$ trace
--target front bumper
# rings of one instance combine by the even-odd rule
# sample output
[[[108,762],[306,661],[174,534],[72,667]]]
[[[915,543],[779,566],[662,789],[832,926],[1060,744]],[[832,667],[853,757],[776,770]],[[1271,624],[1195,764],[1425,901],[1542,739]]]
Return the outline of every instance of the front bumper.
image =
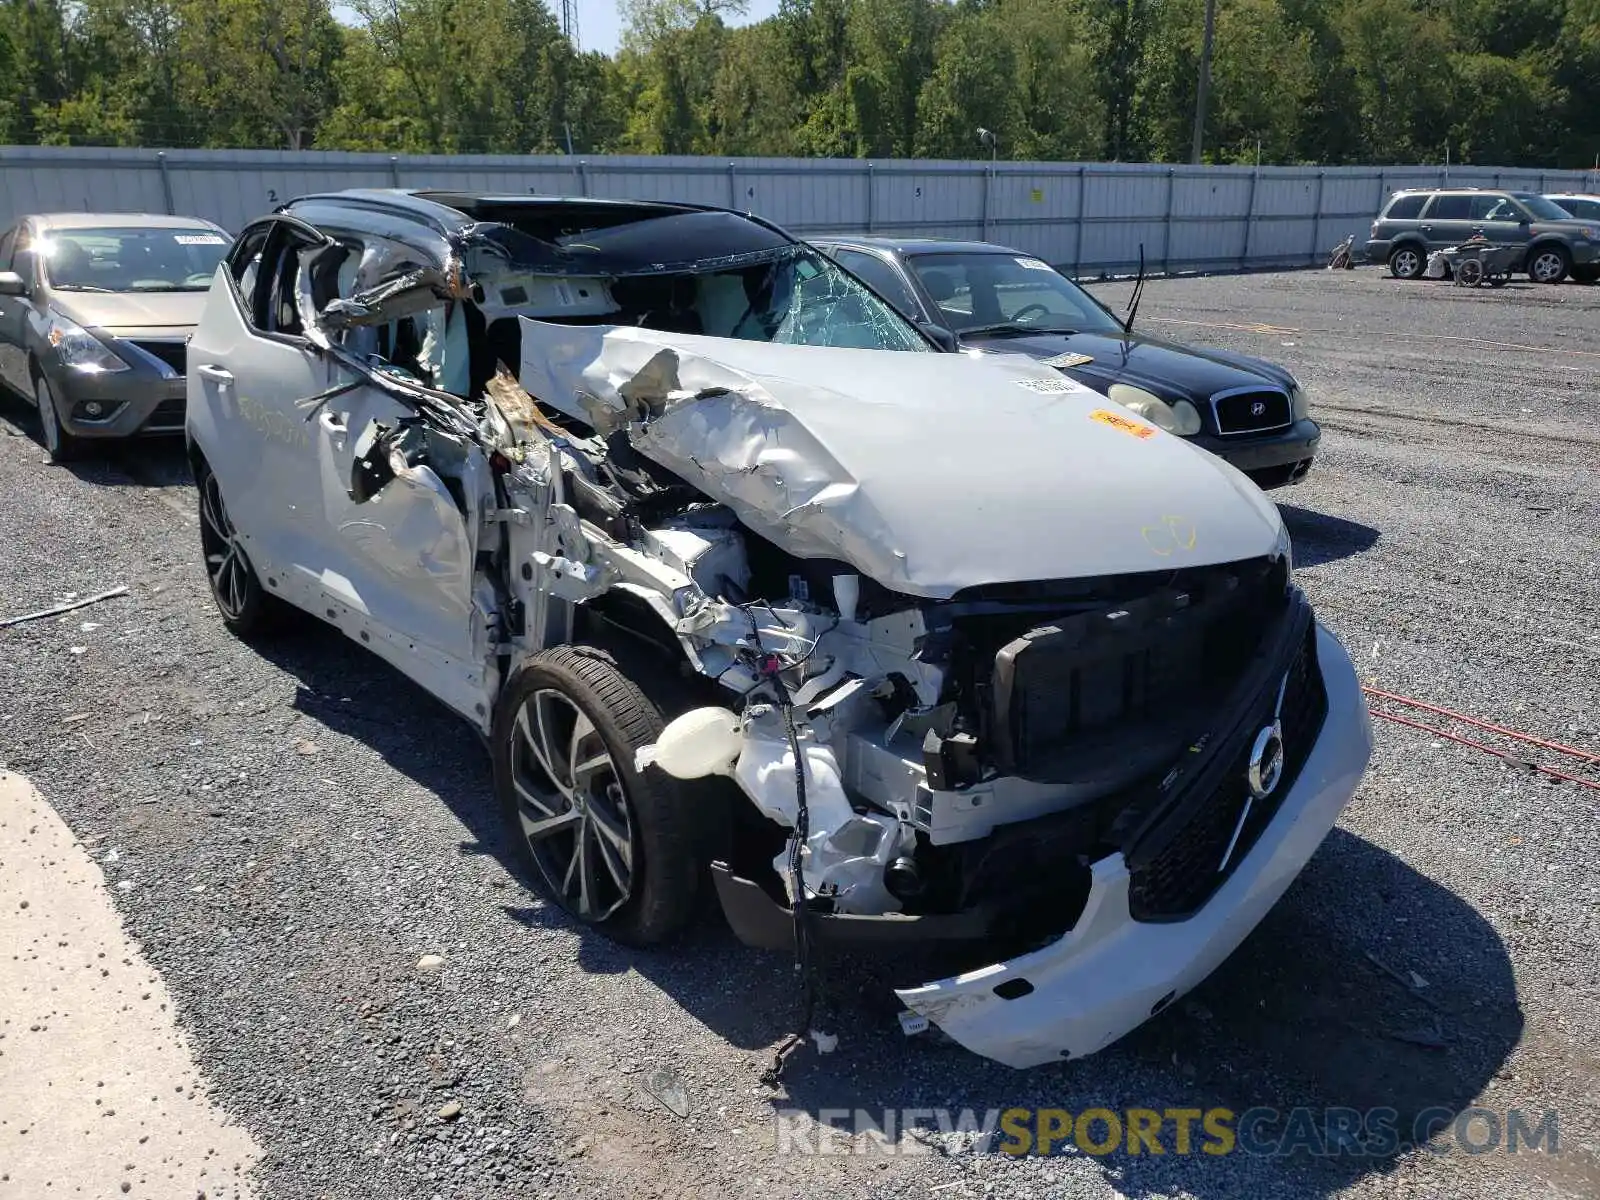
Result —
[[[186,407],[185,377],[163,378],[136,369],[112,374],[88,374],[67,368],[47,369],[47,377],[55,399],[62,430],[77,438],[125,438],[142,435],[175,434],[183,432]],[[98,402],[105,412],[99,418],[90,418],[81,409],[88,402]]]
[[[1569,247],[1574,265],[1587,265],[1600,263],[1600,241],[1592,241],[1586,240],[1582,242],[1572,242]]]
[[[953,977],[896,991],[900,1000],[970,1050],[1018,1069],[1091,1054],[1113,1043],[1205,979],[1251,932],[1316,852],[1360,782],[1372,750],[1368,713],[1351,661],[1336,639],[1318,626],[1317,653],[1329,706],[1321,735],[1275,816],[1226,882],[1198,913],[1184,921],[1160,924],[1135,922],[1129,914],[1129,874],[1120,853],[1096,862],[1088,901],[1074,928],[1045,949]]]
[[[1307,417],[1271,435],[1252,437],[1247,436],[1225,437],[1213,434],[1200,434],[1186,440],[1216,455],[1251,477],[1260,487],[1267,488],[1298,482],[1308,470],[1320,444],[1320,426]]]

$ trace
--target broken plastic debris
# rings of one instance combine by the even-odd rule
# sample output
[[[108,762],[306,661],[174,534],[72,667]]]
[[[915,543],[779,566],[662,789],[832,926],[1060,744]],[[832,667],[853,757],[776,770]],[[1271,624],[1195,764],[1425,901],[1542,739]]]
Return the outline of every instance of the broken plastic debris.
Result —
[[[913,1036],[927,1031],[931,1025],[929,1018],[911,1010],[903,1010],[898,1015],[898,1020],[903,1032],[907,1036]]]
[[[646,1091],[682,1120],[686,1119],[690,1111],[690,1104],[686,1089],[679,1075],[671,1067],[658,1067],[650,1073],[645,1084]]]
[[[834,1052],[838,1045],[838,1036],[813,1029],[809,1035],[816,1045],[819,1053],[826,1054]]]
[[[445,961],[443,957],[437,954],[425,954],[416,962],[416,970],[423,974],[433,974],[441,970]]]

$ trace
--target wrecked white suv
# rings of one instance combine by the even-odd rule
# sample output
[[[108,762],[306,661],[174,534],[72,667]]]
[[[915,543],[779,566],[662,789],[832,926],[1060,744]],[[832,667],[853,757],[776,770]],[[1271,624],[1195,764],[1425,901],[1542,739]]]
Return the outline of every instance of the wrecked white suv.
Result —
[[[496,786],[543,891],[580,921],[634,944],[664,941],[690,920],[697,890],[709,884],[743,941],[800,952],[825,944],[937,945],[955,973],[897,992],[904,1005],[977,1053],[1020,1067],[1096,1052],[1196,985],[1245,937],[1308,861],[1357,787],[1371,751],[1366,711],[1350,662],[1293,585],[1289,540],[1276,508],[1239,472],[1033,360],[949,353],[831,261],[756,217],[691,205],[354,190],[299,199],[243,230],[218,274],[189,350],[188,432],[208,575],[225,623],[250,636],[293,607],[325,620],[379,654],[489,738]]]

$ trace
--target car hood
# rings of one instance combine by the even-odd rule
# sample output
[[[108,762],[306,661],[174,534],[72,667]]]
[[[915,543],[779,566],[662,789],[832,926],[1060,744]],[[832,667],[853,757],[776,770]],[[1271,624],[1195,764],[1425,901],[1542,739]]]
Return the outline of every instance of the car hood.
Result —
[[[192,328],[198,323],[208,295],[206,291],[114,293],[63,291],[51,290],[49,299],[50,307],[83,327],[116,332],[159,328],[164,329]]]
[[[1069,376],[1104,394],[1113,382],[1131,383],[1166,399],[1205,400],[1217,392],[1233,388],[1275,386],[1287,389],[1295,383],[1289,372],[1265,361],[1225,351],[1190,347],[1143,335],[1122,336],[1098,333],[1040,334],[1018,336],[961,338],[961,345],[984,352],[1021,353],[1036,359],[1049,359],[1063,354],[1090,356],[1091,362],[1063,368]]]
[[[1276,507],[1240,472],[1022,355],[982,356],[791,346],[621,328],[560,326],[523,318],[521,381],[530,394],[605,433],[625,430],[634,448],[731,509],[747,527],[798,557],[842,559],[885,587],[904,594],[940,599],[981,584],[1092,577],[1164,570],[1269,555],[1284,529]]]

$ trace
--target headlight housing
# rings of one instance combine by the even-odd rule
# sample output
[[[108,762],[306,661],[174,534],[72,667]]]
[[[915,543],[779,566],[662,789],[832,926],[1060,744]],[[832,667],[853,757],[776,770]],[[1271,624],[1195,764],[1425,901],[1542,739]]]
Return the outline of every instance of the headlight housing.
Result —
[[[1288,576],[1292,579],[1294,570],[1292,544],[1292,540],[1286,525],[1280,524],[1277,540],[1271,555],[1273,559],[1282,558],[1285,562]]]
[[[1164,430],[1179,436],[1192,436],[1201,432],[1201,422],[1198,410],[1189,401],[1180,399],[1170,404],[1144,389],[1119,383],[1108,388],[1109,398]]]
[[[1290,398],[1292,419],[1296,421],[1308,419],[1309,415],[1309,400],[1303,387],[1296,382],[1290,389]]]
[[[129,365],[80,325],[57,313],[49,313],[46,336],[64,366],[87,374],[112,373],[129,370]]]

